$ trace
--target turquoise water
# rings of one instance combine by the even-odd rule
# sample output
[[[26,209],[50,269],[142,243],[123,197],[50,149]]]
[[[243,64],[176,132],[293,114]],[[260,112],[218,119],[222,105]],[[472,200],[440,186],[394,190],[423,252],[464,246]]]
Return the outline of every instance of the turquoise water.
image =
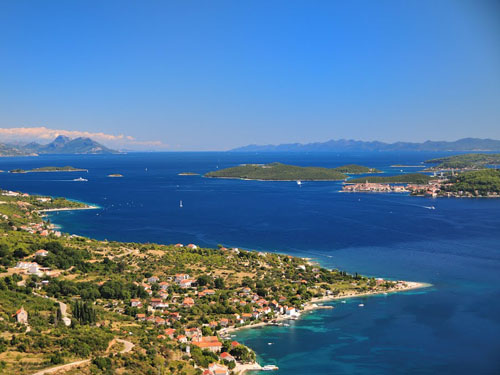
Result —
[[[429,282],[434,286],[426,290],[349,300],[344,304],[336,301],[334,310],[320,310],[309,314],[289,327],[269,327],[239,332],[237,339],[256,349],[262,364],[278,364],[280,374],[500,374],[500,200],[484,199],[432,199],[393,194],[341,194],[339,182],[306,182],[300,187],[294,182],[269,182],[205,179],[199,176],[177,176],[181,172],[204,172],[247,162],[259,163],[276,161],[302,165],[336,166],[349,163],[358,163],[382,169],[387,173],[397,173],[401,168],[390,168],[394,164],[414,165],[427,158],[441,155],[411,153],[307,154],[159,153],[100,156],[48,156],[36,158],[10,158],[0,160],[0,169],[27,168],[50,165],[71,165],[90,169],[88,173],[0,174],[0,187],[36,193],[63,196],[100,205],[100,210],[64,212],[51,215],[51,219],[67,231],[101,239],[165,243],[190,242],[208,246],[220,244],[310,257],[324,265],[375,276]],[[106,177],[109,173],[122,173],[124,178],[111,179]],[[84,183],[71,181],[80,175],[89,179]],[[437,210],[425,209],[433,204]],[[402,168],[407,172],[416,168]]]

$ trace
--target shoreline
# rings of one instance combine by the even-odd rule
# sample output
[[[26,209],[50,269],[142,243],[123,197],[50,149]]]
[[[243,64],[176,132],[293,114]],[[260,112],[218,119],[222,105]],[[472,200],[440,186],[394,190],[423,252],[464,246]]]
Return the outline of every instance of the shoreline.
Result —
[[[101,207],[93,205],[89,205],[86,207],[78,207],[70,208],[72,207],[59,208],[47,209],[37,210],[35,211],[39,213],[50,212],[62,211],[81,210],[85,210],[98,209]]]
[[[352,292],[334,296],[315,297],[304,304],[299,316],[295,317],[285,316],[287,315],[280,316],[269,322],[260,322],[253,324],[246,325],[238,327],[231,327],[220,330],[220,333],[224,335],[247,329],[251,329],[269,326],[273,326],[282,321],[297,320],[301,319],[304,313],[322,309],[334,309],[334,306],[318,304],[318,303],[322,303],[359,297],[365,297],[381,295],[386,295],[404,292],[431,287],[433,285],[429,283],[408,281],[397,281],[407,285],[394,288],[386,291],[380,290],[364,292],[360,293]],[[237,374],[243,375],[250,371],[261,371],[264,367],[257,362],[247,364],[240,364],[235,367],[233,371]]]
[[[398,281],[408,285],[405,287],[399,287],[387,290],[386,291],[380,290],[357,293],[354,292],[332,296],[315,297],[305,303],[300,315],[298,317],[280,316],[274,319],[273,322],[260,322],[253,324],[246,325],[238,327],[231,327],[220,330],[224,334],[231,333],[242,330],[266,326],[275,324],[275,322],[279,322],[285,320],[296,320],[301,318],[302,313],[322,309],[332,309],[332,306],[319,305],[316,303],[324,303],[332,301],[360,297],[374,296],[388,294],[386,295],[426,288],[434,286],[430,283],[407,281]]]

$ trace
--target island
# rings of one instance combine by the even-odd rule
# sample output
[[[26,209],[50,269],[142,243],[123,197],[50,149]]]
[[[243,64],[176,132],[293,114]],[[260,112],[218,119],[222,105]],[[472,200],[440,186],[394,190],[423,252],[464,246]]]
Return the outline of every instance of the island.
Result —
[[[438,164],[438,165],[428,168],[429,171],[435,171],[457,169],[461,170],[474,169],[481,169],[486,167],[489,165],[500,165],[500,154],[474,153],[467,154],[457,155],[446,157],[427,160],[424,163],[433,164]]]
[[[85,172],[89,171],[87,169],[77,168],[70,166],[56,167],[58,166],[46,166],[48,167],[43,167],[31,169],[32,170],[16,169],[10,170],[9,173],[27,173],[48,172]]]
[[[251,180],[291,181],[299,180],[310,181],[336,181],[346,179],[348,173],[376,173],[380,171],[371,168],[355,165],[348,165],[334,168],[314,167],[302,167],[275,162],[268,164],[245,164],[207,173],[203,177],[214,178],[221,178]]]
[[[110,174],[106,177],[115,178],[120,178],[124,176],[121,174]]]
[[[326,307],[321,302],[365,295],[393,293],[428,286],[423,283],[368,277],[335,269],[326,269],[306,259],[282,254],[244,250],[232,247],[203,248],[193,244],[176,244],[168,245],[103,241],[62,233],[39,213],[43,210],[90,208],[86,204],[67,200],[4,190],[0,192],[0,324],[1,372],[11,374],[44,374],[49,368],[52,373],[63,369],[73,374],[155,374],[165,369],[173,369],[170,373],[191,375],[205,373],[225,374],[262,369],[252,349],[235,341],[230,335],[234,330],[267,324],[284,325],[286,321],[299,318],[304,311]]]

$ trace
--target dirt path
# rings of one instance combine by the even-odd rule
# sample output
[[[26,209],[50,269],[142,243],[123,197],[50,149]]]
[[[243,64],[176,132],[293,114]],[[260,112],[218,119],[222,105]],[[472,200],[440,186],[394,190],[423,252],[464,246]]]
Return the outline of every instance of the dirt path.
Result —
[[[52,374],[60,371],[64,371],[77,366],[84,365],[90,363],[90,358],[85,360],[77,361],[62,365],[43,370],[37,372],[31,375],[41,375]],[[124,345],[124,349],[119,352],[122,354],[127,353],[131,351],[135,345],[131,342],[126,340],[120,339],[115,339],[110,342],[111,347],[113,342],[119,342]]]

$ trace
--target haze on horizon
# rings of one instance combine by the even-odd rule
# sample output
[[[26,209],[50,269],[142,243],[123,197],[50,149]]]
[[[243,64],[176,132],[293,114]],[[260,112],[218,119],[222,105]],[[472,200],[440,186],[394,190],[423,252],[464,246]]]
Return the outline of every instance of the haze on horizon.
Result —
[[[97,140],[111,146],[134,149],[181,150],[223,150],[250,144],[309,143],[341,138],[393,142],[397,141],[454,140],[465,137],[500,138],[500,2],[494,0],[436,1],[304,1],[203,2],[199,1],[45,1],[5,0],[0,3],[0,127],[0,141],[19,137],[46,140],[56,133],[98,135]]]

